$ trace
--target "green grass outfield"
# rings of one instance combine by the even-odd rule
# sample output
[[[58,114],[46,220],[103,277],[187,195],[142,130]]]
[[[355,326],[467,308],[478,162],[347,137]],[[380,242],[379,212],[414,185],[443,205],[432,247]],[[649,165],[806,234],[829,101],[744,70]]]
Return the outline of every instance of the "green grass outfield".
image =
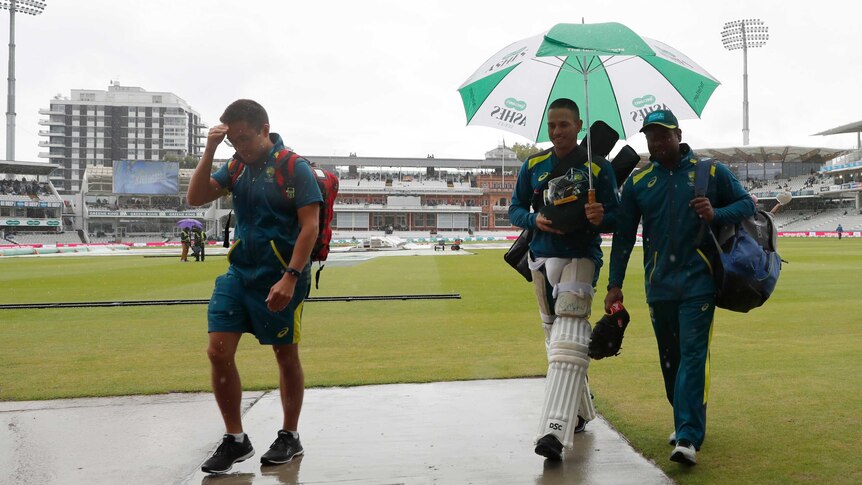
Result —
[[[592,363],[589,372],[598,410],[641,451],[681,483],[862,483],[858,457],[862,455],[862,314],[857,285],[862,267],[862,239],[833,239],[781,239],[782,256],[788,260],[773,298],[764,307],[743,315],[718,310],[713,335],[708,433],[697,467],[687,470],[668,461],[667,436],[672,430],[671,409],[665,399],[654,341],[643,296],[640,249],[632,257],[625,299],[632,318],[621,356]],[[480,250],[471,256],[383,257],[354,266],[326,267],[317,296],[460,292],[462,300],[308,303],[304,314],[302,354],[308,387],[534,376],[545,375],[546,359],[531,286],[501,261],[503,250]],[[25,400],[209,390],[205,304],[183,306],[22,310],[0,310],[0,400]],[[114,257],[0,258],[0,303],[209,298],[215,276],[226,270],[224,257],[210,257],[205,264],[180,264],[176,258]],[[271,351],[248,336],[241,343],[238,362],[246,390],[276,388],[277,378]],[[592,308],[600,314],[601,290]],[[598,287],[605,287],[606,267]]]

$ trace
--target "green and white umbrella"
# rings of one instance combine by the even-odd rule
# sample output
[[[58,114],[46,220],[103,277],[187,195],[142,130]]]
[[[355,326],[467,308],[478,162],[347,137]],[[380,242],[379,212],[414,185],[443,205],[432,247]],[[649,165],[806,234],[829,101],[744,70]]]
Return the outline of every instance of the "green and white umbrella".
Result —
[[[570,98],[578,104],[585,122],[580,137],[584,136],[592,121],[603,120],[625,139],[639,132],[645,115],[659,109],[671,109],[679,119],[698,118],[719,82],[701,67],[679,51],[661,42],[638,35],[627,27],[618,23],[594,24],[557,24],[547,32],[509,45],[490,58],[459,88],[467,118],[467,124],[499,128],[537,142],[549,141],[545,124],[548,104],[558,98]]]

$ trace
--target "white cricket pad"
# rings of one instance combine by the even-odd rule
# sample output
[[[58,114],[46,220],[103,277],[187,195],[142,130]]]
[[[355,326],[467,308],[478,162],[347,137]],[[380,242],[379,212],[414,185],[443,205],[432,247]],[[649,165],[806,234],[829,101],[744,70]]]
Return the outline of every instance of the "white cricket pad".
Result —
[[[548,355],[549,363],[545,386],[544,403],[539,425],[537,440],[546,434],[554,434],[565,447],[571,448],[573,444],[573,436],[579,410],[584,398],[582,394],[586,388],[586,375],[589,363],[588,345],[592,328],[586,319],[558,316],[552,328],[550,347]]]
[[[535,295],[537,300],[540,316],[543,324],[549,325],[553,323],[555,318],[553,308],[550,307],[548,291],[546,278],[543,272],[539,270],[531,270]]]
[[[588,383],[588,380],[585,375],[584,383],[580,397],[581,400],[578,411],[578,415],[585,419],[588,422],[596,418],[596,412]]]
[[[549,258],[545,266],[549,281],[554,285],[553,294],[556,301],[554,313],[559,316],[581,317],[585,318],[590,315],[592,300],[594,293],[592,283],[595,272],[595,265],[592,260],[585,258],[568,259],[560,258]]]
[[[542,325],[545,341],[546,353],[547,355],[550,351],[550,342],[551,334],[553,326],[549,324],[544,324]]]

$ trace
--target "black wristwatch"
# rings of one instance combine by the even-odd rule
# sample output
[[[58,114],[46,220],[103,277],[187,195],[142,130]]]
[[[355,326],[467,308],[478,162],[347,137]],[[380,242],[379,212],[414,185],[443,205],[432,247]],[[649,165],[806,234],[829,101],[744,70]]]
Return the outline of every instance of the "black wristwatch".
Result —
[[[293,268],[288,267],[285,272],[297,278],[301,278],[302,272]]]

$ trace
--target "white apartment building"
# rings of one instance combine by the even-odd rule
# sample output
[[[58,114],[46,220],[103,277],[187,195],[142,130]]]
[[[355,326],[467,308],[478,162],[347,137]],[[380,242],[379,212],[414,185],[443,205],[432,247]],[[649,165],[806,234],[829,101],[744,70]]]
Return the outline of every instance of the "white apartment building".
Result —
[[[39,156],[60,167],[51,174],[51,182],[62,197],[80,194],[83,175],[88,166],[112,166],[114,160],[162,160],[167,155],[182,157],[188,155],[201,156],[206,126],[201,122],[199,114],[175,94],[166,92],[149,92],[139,87],[123,86],[113,81],[106,90],[72,89],[70,97],[57,96],[50,100],[50,108],[39,110],[40,115],[47,115],[38,123],[47,128],[39,130],[39,135],[47,139],[39,142],[39,146],[48,148],[47,152],[39,152]]]

